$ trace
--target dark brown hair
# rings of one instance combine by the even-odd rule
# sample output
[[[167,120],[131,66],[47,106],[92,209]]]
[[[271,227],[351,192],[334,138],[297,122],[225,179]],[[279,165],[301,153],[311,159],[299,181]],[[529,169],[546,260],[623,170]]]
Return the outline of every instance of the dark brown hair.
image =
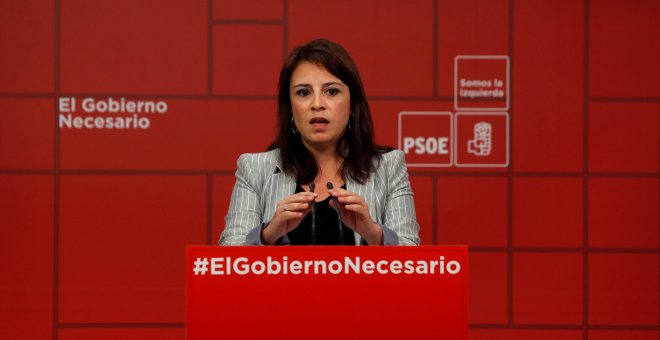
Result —
[[[316,161],[302,142],[300,134],[292,131],[291,124],[292,112],[289,89],[292,73],[301,62],[307,61],[322,67],[339,79],[348,86],[350,93],[350,110],[349,125],[351,126],[337,142],[337,154],[344,159],[341,172],[344,177],[349,176],[360,183],[365,183],[369,176],[372,162],[376,158],[380,160],[381,154],[392,150],[393,148],[375,145],[372,118],[361,79],[355,64],[345,49],[337,43],[324,39],[316,39],[304,45],[296,47],[288,57],[281,69],[278,86],[278,128],[277,135],[268,150],[280,148],[280,157],[284,172],[295,177],[300,184],[312,183],[319,171]]]

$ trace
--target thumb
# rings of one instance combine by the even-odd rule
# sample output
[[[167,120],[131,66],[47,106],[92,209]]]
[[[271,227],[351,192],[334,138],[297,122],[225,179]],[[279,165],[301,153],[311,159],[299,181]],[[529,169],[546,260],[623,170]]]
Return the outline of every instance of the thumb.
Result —
[[[336,206],[338,208],[340,213],[343,219],[345,212],[345,211],[342,204],[337,204],[339,203],[335,200],[331,199],[329,203],[329,204],[334,210]]]

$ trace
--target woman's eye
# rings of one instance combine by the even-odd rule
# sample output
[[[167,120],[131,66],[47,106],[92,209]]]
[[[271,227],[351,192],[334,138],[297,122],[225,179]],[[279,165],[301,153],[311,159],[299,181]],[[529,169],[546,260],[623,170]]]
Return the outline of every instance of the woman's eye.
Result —
[[[302,97],[309,95],[310,93],[310,91],[306,89],[300,89],[295,93],[299,96],[304,96]]]
[[[327,91],[328,94],[332,96],[333,96],[339,93],[340,91],[338,89],[334,88],[329,88]]]

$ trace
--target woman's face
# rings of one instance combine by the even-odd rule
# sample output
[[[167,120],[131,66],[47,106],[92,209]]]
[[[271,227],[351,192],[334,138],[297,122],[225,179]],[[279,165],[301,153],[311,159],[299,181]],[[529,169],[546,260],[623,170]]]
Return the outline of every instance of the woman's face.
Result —
[[[344,132],[347,126],[350,114],[350,92],[348,86],[321,66],[308,62],[301,62],[292,73],[290,84],[290,98],[295,126],[301,135],[303,143],[310,149],[323,149],[329,147],[334,148],[337,142]]]

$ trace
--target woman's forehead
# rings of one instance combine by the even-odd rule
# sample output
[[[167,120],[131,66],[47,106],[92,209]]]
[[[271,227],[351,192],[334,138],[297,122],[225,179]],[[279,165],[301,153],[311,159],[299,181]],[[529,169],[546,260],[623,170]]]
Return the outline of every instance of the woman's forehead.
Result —
[[[316,84],[321,84],[333,82],[346,85],[341,80],[330,72],[322,65],[321,65],[307,61],[302,61],[293,71],[291,78],[291,86],[295,86],[299,84],[305,84],[309,85]]]

